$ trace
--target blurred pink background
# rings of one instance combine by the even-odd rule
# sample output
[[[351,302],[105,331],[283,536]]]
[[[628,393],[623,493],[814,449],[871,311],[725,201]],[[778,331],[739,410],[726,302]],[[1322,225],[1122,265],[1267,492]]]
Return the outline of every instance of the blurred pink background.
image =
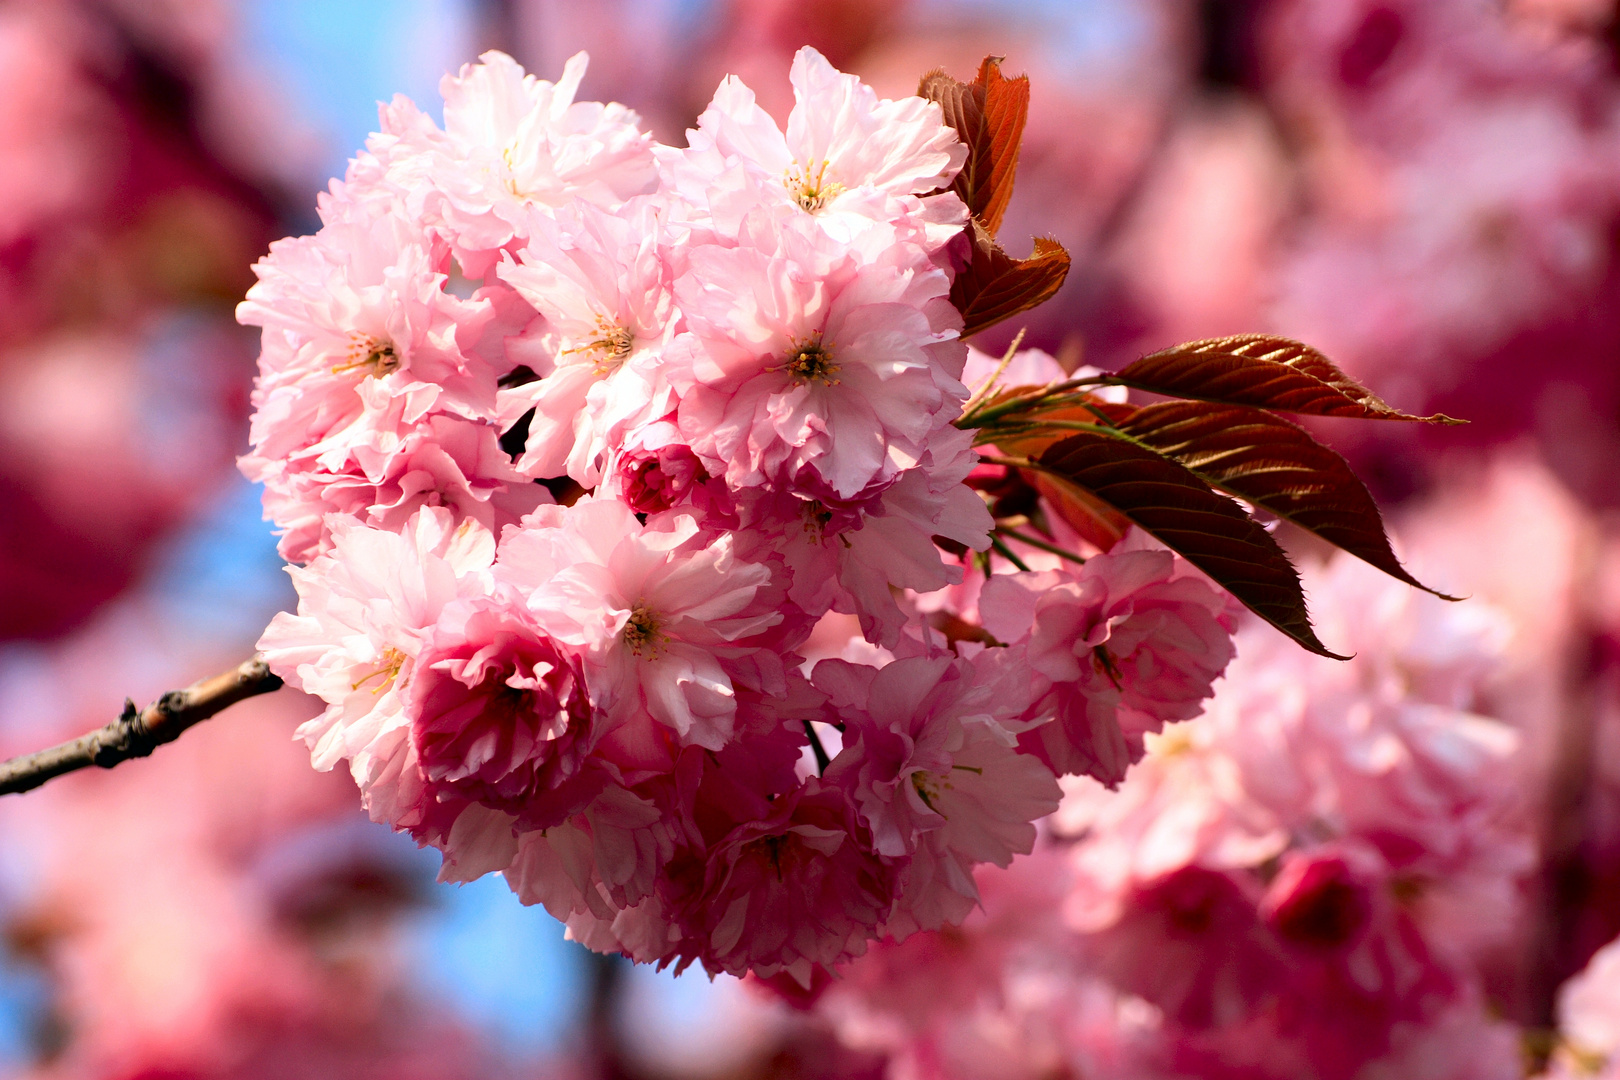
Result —
[[[1318,433],[1348,456],[1386,508],[1398,545],[1445,586],[1491,601],[1513,624],[1492,708],[1524,734],[1521,818],[1539,853],[1520,887],[1534,923],[1492,966],[1488,989],[1502,1016],[1531,1030],[1551,1024],[1555,988],[1620,931],[1620,273],[1620,28],[1610,0],[358,0],[0,0],[0,753],[21,753],[111,720],[127,694],[140,702],[238,660],[290,596],[253,489],[237,476],[257,342],[231,315],[270,239],[311,228],[315,195],[375,123],[375,102],[401,91],[436,113],[438,77],[490,47],[504,48],[544,79],[580,48],[593,57],[583,94],[634,106],[661,140],[679,142],[723,74],[738,73],[782,117],[791,53],[806,42],[894,97],[934,66],[966,78],[988,52],[1032,79],[1030,121],[1003,241],[1018,255],[1036,234],[1057,236],[1075,257],[1074,271],[1054,302],[978,344],[995,353],[1024,325],[1027,345],[1106,368],[1185,339],[1265,329],[1312,342],[1398,407],[1469,418],[1466,429],[1320,423]],[[882,1054],[843,1047],[829,1028],[734,982],[652,974],[586,955],[542,911],[519,908],[499,882],[436,886],[432,859],[365,822],[346,778],[313,772],[290,732],[313,709],[288,691],[236,709],[143,761],[0,802],[0,1073],[41,1078],[883,1076]],[[1306,563],[1322,554],[1291,536]]]

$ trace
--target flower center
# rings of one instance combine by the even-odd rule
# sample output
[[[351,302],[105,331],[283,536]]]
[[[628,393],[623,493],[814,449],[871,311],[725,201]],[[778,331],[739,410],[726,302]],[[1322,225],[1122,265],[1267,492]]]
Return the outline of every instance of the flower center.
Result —
[[[1097,645],[1092,652],[1092,663],[1095,669],[1109,680],[1116,690],[1122,690],[1120,673],[1116,662],[1105,645]]]
[[[799,385],[803,385],[812,382],[817,382],[824,386],[836,385],[841,381],[834,377],[841,368],[833,361],[832,353],[824,346],[819,333],[803,341],[794,341],[783,366]]]
[[[595,375],[606,375],[616,369],[633,351],[634,337],[629,328],[603,317],[598,316],[596,336],[580,345],[563,351],[562,355],[582,354],[593,360]]]
[[[947,817],[935,803],[943,794],[954,789],[950,774],[940,774],[919,770],[911,773],[911,783],[918,796],[929,809],[943,817]],[[953,765],[951,771],[963,771],[982,776],[984,770],[978,766]]]
[[[783,850],[787,842],[787,837],[779,835],[769,835],[760,838],[752,843],[764,847],[765,856],[772,868],[779,883],[784,881],[785,877],[782,859]]]
[[[785,186],[793,199],[801,208],[810,213],[818,212],[845,190],[844,185],[826,177],[829,162],[825,160],[812,167],[799,166],[797,162],[787,170],[784,177]]]
[[[834,513],[818,500],[811,500],[804,504],[802,511],[804,519],[803,529],[815,543],[823,543],[826,527],[832,523]]]
[[[650,610],[644,601],[638,601],[626,621],[621,632],[621,639],[634,655],[641,656],[645,653],[650,656],[656,655],[659,642],[668,638],[659,633],[659,622],[656,615]]]
[[[373,695],[379,695],[385,691],[393,684],[405,661],[405,655],[397,649],[390,647],[383,652],[379,666],[357,681],[351,684],[351,689],[356,690],[379,678],[382,680],[370,690]]]
[[[516,169],[513,158],[516,147],[515,143],[503,149],[501,153],[501,157],[507,168],[507,176],[504,181],[504,185],[513,197],[521,201],[527,202],[532,200],[532,194],[521,189],[515,175]]]
[[[350,342],[347,352],[347,362],[332,367],[331,372],[335,374],[362,369],[367,376],[380,377],[397,369],[401,364],[394,345],[371,336],[352,331],[348,335]]]
[[[940,775],[919,770],[911,774],[912,786],[925,805],[934,812],[939,813],[934,801],[950,788],[948,778]]]

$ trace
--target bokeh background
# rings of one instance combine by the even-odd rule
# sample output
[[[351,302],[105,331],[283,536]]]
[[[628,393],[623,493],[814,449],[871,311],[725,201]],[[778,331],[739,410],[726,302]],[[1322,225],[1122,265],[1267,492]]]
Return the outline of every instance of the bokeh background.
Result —
[[[592,54],[584,95],[629,103],[663,141],[679,142],[723,74],[740,74],[779,117],[786,116],[788,59],[805,42],[894,97],[938,65],[965,79],[988,52],[1033,80],[1030,120],[1004,241],[1053,234],[1075,255],[1074,273],[1056,299],[1023,322],[1027,343],[1104,369],[1176,341],[1261,329],[1309,340],[1400,408],[1470,418],[1469,428],[1321,424],[1373,487],[1405,544],[1467,518],[1451,576],[1513,614],[1522,669],[1529,803],[1542,855],[1527,892],[1546,929],[1504,975],[1503,1011],[1531,1028],[1549,1024],[1555,987],[1620,930],[1620,572],[1620,261],[1620,29],[1610,0],[0,0],[0,754],[22,753],[106,722],[128,695],[141,702],[243,658],[268,619],[293,600],[253,488],[237,475],[257,342],[232,313],[270,239],[314,228],[314,195],[374,127],[376,102],[401,91],[436,115],[440,75],[494,47],[548,78],[579,48]],[[345,776],[314,773],[290,732],[315,709],[289,691],[236,708],[143,763],[65,779],[0,807],[0,1074],[42,1078],[879,1076],[882,1059],[841,1048],[829,1030],[733,981],[632,970],[568,944],[545,912],[520,908],[498,878],[458,887],[434,884],[435,857],[365,821]],[[1017,327],[985,335],[996,352]]]

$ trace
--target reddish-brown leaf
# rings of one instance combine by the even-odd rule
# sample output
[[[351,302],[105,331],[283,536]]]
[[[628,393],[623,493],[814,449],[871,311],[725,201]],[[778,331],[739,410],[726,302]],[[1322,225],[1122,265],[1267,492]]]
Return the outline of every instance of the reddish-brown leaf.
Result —
[[[918,94],[940,104],[946,124],[954,128],[969,151],[967,161],[951,186],[991,236],[997,233],[1012,193],[1022,134],[1028,111],[1029,83],[1027,76],[1009,79],[1001,74],[998,57],[985,57],[974,83],[963,83],[936,69],[923,77]]]
[[[1053,444],[1037,460],[1042,469],[1102,500],[1194,564],[1250,609],[1313,653],[1343,660],[1323,646],[1312,629],[1299,576],[1275,540],[1231,499],[1217,493],[1184,466],[1144,446],[1105,435],[1081,432]]]
[[[1130,526],[1130,520],[1118,511],[1086,490],[1039,473],[1033,473],[1032,484],[1046,502],[1051,511],[1059,516],[1084,540],[1103,551],[1108,551],[1124,537]]]
[[[1007,255],[990,235],[976,221],[969,223],[972,251],[970,264],[958,272],[952,286],[950,299],[964,319],[963,337],[967,337],[1045,302],[1061,287],[1069,270],[1070,256],[1057,241],[1046,238],[1035,238],[1033,255],[1021,260]]]
[[[1025,479],[1047,503],[1050,509],[1070,525],[1082,538],[1105,552],[1123,538],[1131,522],[1117,511],[1088,492],[1033,470],[1022,470]],[[1007,433],[996,436],[995,449],[1002,453],[1032,459],[1071,432],[1047,427],[1017,434]],[[1094,423],[1098,416],[1082,406],[1070,406],[1045,411],[1029,420],[1036,423],[1041,419],[1073,420]],[[1009,388],[992,397],[990,403],[1039,388],[1022,386]],[[1107,405],[1099,400],[1095,404],[1112,409],[1133,407]]]
[[[1116,383],[1167,396],[1258,407],[1300,414],[1444,423],[1461,423],[1441,414],[1422,418],[1396,410],[1342,371],[1318,351],[1296,341],[1268,335],[1251,334],[1186,343],[1138,359],[1111,377]]]
[[[1182,464],[1207,483],[1284,518],[1402,581],[1448,599],[1456,599],[1422,585],[1404,569],[1390,546],[1377,505],[1345,460],[1301,428],[1265,410],[1239,406],[1215,406],[1190,402],[1170,402],[1140,407],[1118,422],[1122,432]]]

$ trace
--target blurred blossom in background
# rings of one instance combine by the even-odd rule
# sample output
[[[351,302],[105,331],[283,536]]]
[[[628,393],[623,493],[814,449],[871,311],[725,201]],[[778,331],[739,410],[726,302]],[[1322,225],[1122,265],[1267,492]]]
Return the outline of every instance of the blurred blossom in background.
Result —
[[[270,240],[314,227],[314,196],[376,124],[375,103],[403,92],[437,118],[439,76],[495,46],[547,79],[578,49],[592,55],[581,97],[624,101],[662,141],[679,143],[724,73],[739,74],[780,119],[791,104],[785,72],[800,44],[898,97],[934,66],[966,78],[988,52],[1032,78],[1031,116],[1003,241],[1022,255],[1032,234],[1056,235],[1076,258],[1065,289],[1027,319],[1026,345],[1104,368],[1180,340],[1267,329],[1313,343],[1400,408],[1468,417],[1469,428],[1318,425],[1374,488],[1419,576],[1476,599],[1457,609],[1383,593],[1286,530],[1330,628],[1365,655],[1330,677],[1256,626],[1209,716],[1171,732],[1117,796],[1074,790],[1036,854],[993,883],[968,929],[877,952],[809,1013],[729,979],[676,978],[589,955],[496,880],[437,886],[433,858],[364,820],[347,777],[313,772],[290,732],[316,709],[288,691],[241,706],[145,761],[0,801],[0,1070],[38,1078],[979,1076],[1513,1076],[1546,1065],[1571,1077],[1620,1047],[1620,964],[1598,950],[1620,934],[1620,282],[1613,256],[1620,213],[1620,36],[1610,0],[32,0],[0,0],[0,754],[20,753],[103,724],[119,709],[237,661],[291,595],[254,490],[238,476],[257,342],[232,314]],[[1448,857],[1422,869],[1444,885],[1381,924],[1402,948],[1421,937],[1423,976],[1378,1007],[1408,1011],[1406,1040],[1329,1052],[1259,1007],[1276,974],[1229,970],[1184,938],[1175,956],[1221,968],[1230,986],[1170,986],[1141,977],[1165,952],[1160,908],[1172,887],[1261,867],[1275,887],[1237,907],[1281,935],[1317,864],[1397,892],[1415,880],[1387,842],[1403,828]],[[1211,832],[1129,871],[1111,844],[1153,832],[1167,790],[1197,794]],[[1243,746],[1247,722],[1320,755],[1287,797],[1257,789],[1282,766]],[[1381,788],[1358,785],[1352,765],[1378,753],[1405,755]],[[1259,1032],[1301,1056],[1245,1064],[1237,1045]],[[1428,814],[1470,822],[1479,850],[1427,831]],[[1269,838],[1317,828],[1325,805],[1338,824],[1282,856]],[[916,983],[942,955],[976,981]],[[1322,715],[1366,735],[1366,747],[1319,732]],[[977,344],[997,354],[1019,327],[1004,325]],[[1394,789],[1423,805],[1385,821]],[[1498,920],[1488,934],[1464,916],[1472,907]],[[1250,788],[1205,784],[1205,766]],[[1434,1048],[1467,1044],[1488,1066]]]

